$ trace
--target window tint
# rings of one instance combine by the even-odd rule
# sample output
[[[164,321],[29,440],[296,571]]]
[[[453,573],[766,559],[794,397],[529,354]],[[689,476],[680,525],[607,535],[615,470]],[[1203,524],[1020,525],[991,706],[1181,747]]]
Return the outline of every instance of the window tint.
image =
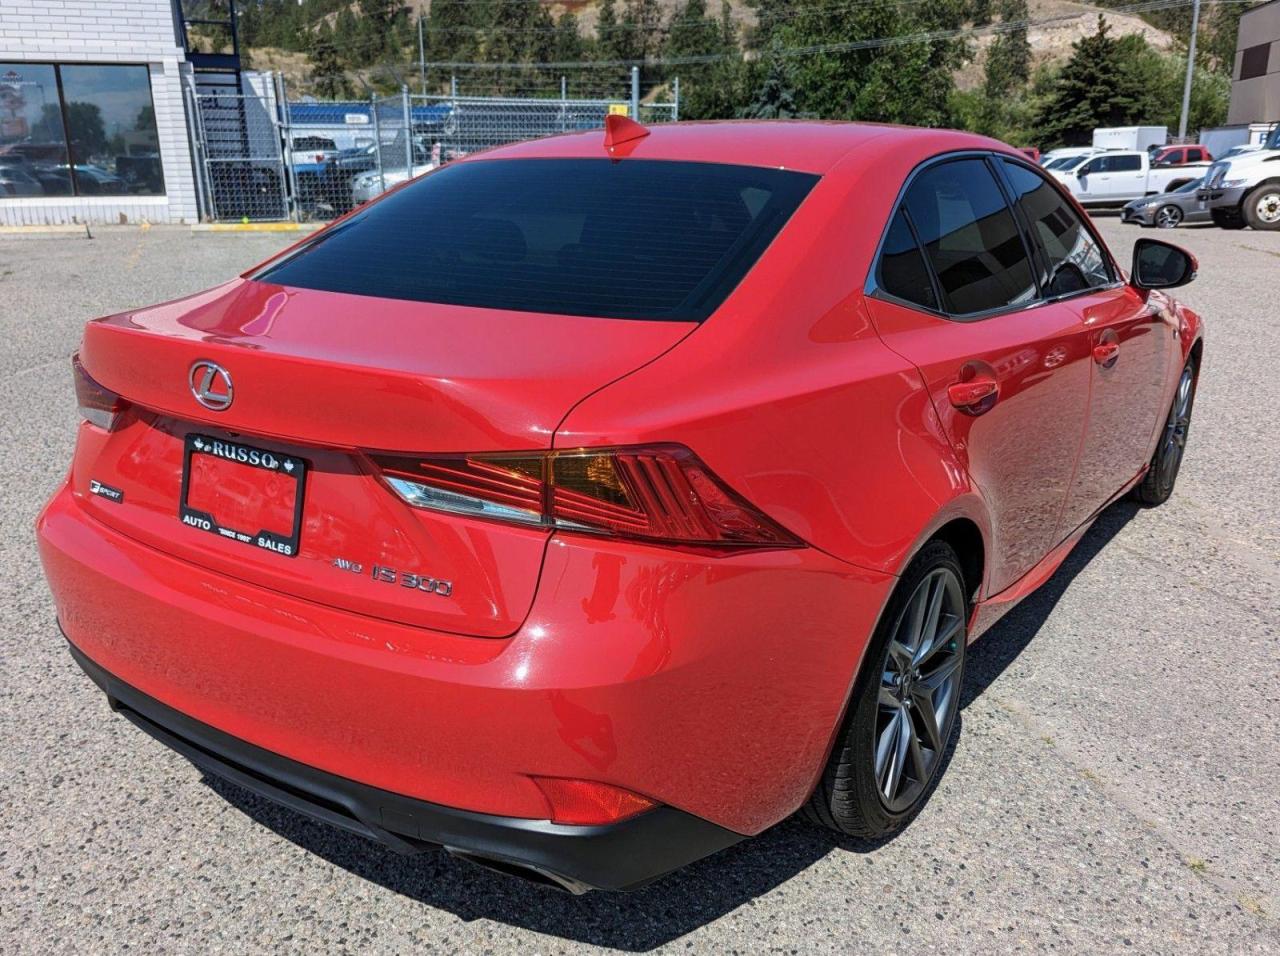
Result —
[[[599,158],[474,161],[447,166],[386,197],[258,275],[259,279],[307,288],[408,300],[523,311],[624,318],[700,321],[708,316],[741,280],[817,181],[817,176],[783,170],[729,165]]]
[[[923,256],[910,229],[903,211],[899,210],[893,218],[881,252],[878,282],[883,291],[897,298],[936,310],[938,306],[933,287]]]
[[[1187,161],[1192,163],[1196,162],[1200,162],[1204,159],[1202,150],[1198,149],[1192,149],[1187,152]]]
[[[1107,258],[1099,245],[1072,208],[1056,189],[1036,171],[1017,163],[1001,160],[1010,180],[1016,200],[1031,226],[1034,237],[1044,253],[1046,274],[1041,276],[1041,284],[1047,296],[1058,296],[1109,284],[1112,278]]]
[[[1141,169],[1141,157],[1135,154],[1124,154],[1103,156],[1096,158],[1091,165],[1091,172],[1120,172],[1135,171]]]
[[[946,310],[958,315],[975,314],[1033,300],[1036,294],[1031,268],[1020,232],[989,168],[982,159],[964,159],[929,167],[914,180],[906,197],[906,207],[940,284]]]

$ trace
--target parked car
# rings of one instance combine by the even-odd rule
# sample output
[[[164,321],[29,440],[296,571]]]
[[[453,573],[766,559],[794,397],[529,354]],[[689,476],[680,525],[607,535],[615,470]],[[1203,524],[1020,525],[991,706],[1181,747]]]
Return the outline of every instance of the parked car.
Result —
[[[1018,150],[1025,156],[1033,162],[1039,162],[1041,158],[1041,154],[1039,149],[1035,147],[1022,147]]]
[[[1210,221],[1210,215],[1197,198],[1197,192],[1204,180],[1200,178],[1169,192],[1134,200],[1123,207],[1121,217],[1123,222],[1133,222],[1143,226],[1165,228],[1175,228],[1182,225],[1206,222]]]
[[[1208,149],[1198,144],[1169,146],[1158,148],[1151,156],[1151,163],[1152,167],[1177,166],[1199,163],[1211,162],[1213,158]]]
[[[1175,189],[1203,175],[1208,167],[1207,163],[1168,167],[1152,167],[1147,153],[1140,151],[1108,151],[1093,156],[1073,170],[1058,169],[1050,173],[1064,183],[1079,202],[1089,207],[1120,206],[1134,199]]]
[[[1280,124],[1271,130],[1261,147],[1213,164],[1208,171],[1198,197],[1216,225],[1223,228],[1238,229],[1247,226],[1260,230],[1280,230]]]
[[[0,156],[0,197],[33,197],[45,195],[43,187],[24,161],[12,161],[7,162]]]
[[[1195,258],[1167,243],[1140,238],[1128,277],[1063,189],[1017,151],[980,136],[949,131],[809,122],[642,126],[616,115],[599,131],[524,142],[444,165],[206,294],[90,321],[73,367],[81,421],[71,469],[38,518],[39,551],[71,653],[124,716],[213,775],[407,853],[439,845],[462,858],[572,890],[632,888],[761,831],[797,812],[841,834],[883,840],[902,830],[929,797],[955,738],[967,646],[1056,569],[1106,506],[1127,493],[1152,506],[1171,495],[1186,445],[1202,352],[1200,318],[1163,292],[1195,277]]]
[[[358,205],[372,200],[387,190],[411,178],[419,176],[436,168],[435,164],[429,162],[413,167],[411,172],[402,168],[385,170],[381,172],[375,170],[355,177],[352,181],[351,191],[353,204]]]

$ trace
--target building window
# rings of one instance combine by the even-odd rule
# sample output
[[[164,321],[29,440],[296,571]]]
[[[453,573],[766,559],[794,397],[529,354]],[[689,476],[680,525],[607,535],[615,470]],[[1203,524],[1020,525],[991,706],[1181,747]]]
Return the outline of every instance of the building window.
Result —
[[[0,199],[31,196],[164,195],[164,186],[154,109],[147,66],[130,65],[58,65],[23,63],[0,63]]]
[[[1242,50],[1240,80],[1247,80],[1267,75],[1269,62],[1270,43],[1264,43]]]

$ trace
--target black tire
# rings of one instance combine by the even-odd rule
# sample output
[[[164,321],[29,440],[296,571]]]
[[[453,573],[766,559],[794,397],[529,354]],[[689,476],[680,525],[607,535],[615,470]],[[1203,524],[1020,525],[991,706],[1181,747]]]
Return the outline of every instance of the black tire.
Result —
[[[1273,231],[1280,230],[1280,182],[1263,183],[1248,194],[1242,204],[1244,219],[1251,228],[1262,231]]]
[[[1131,492],[1132,497],[1145,506],[1152,507],[1164,504],[1172,494],[1183,457],[1190,426],[1198,377],[1195,359],[1191,358],[1185,365],[1153,456],[1143,480]],[[1188,391],[1184,402],[1183,385],[1185,381]]]
[[[1214,224],[1218,227],[1225,230],[1239,230],[1245,228],[1246,224],[1239,211],[1234,209],[1224,210],[1211,210],[1211,217]]]
[[[953,549],[943,541],[928,543],[904,572],[871,640],[831,756],[819,782],[801,812],[810,821],[849,836],[881,840],[903,829],[924,805],[937,782],[958,729],[959,700],[962,686],[969,606],[962,568]],[[923,745],[924,732],[900,761],[911,761],[912,769],[899,762],[900,791],[895,790],[896,799],[887,799],[877,769],[877,749],[893,720],[910,721],[913,732],[925,726],[921,693],[947,702],[932,748]],[[923,657],[917,675],[898,684],[888,680],[891,672],[907,673],[896,665],[903,643],[893,641],[909,631],[920,590],[935,585],[943,589],[933,651]],[[885,695],[898,695],[902,702],[898,711],[884,703]],[[916,760],[928,761],[925,772],[920,774]],[[937,679],[939,691],[929,691],[930,682]]]

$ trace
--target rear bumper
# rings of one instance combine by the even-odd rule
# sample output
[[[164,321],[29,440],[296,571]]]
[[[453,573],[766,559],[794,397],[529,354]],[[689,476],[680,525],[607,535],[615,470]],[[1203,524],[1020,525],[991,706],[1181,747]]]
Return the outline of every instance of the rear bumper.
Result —
[[[112,676],[69,643],[72,657],[107,696],[112,708],[207,773],[227,779],[262,796],[320,820],[374,840],[398,852],[415,853],[432,844],[491,866],[527,869],[527,876],[540,876],[576,893],[588,889],[631,890],[743,839],[740,835],[667,806],[607,826],[564,826],[547,822],[473,813],[409,798],[324,772],[254,746],[182,714]]]
[[[553,815],[533,776],[589,780],[624,788],[738,834],[753,835],[790,814],[806,800],[822,768],[863,651],[894,580],[806,549],[709,557],[591,539],[553,538],[547,549],[536,598],[522,627],[510,638],[469,638],[361,615],[282,594],[174,558],[99,523],[65,486],[50,501],[37,524],[38,544],[61,624],[76,649],[123,684],[185,717],[280,758],[389,794],[482,815],[540,821]]]

